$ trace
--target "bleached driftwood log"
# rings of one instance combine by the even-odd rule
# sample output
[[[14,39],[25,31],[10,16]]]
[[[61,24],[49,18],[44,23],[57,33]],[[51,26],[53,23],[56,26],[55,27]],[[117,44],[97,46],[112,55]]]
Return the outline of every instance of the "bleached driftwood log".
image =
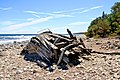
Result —
[[[68,56],[71,54],[75,55],[78,54],[76,55],[80,54],[78,55],[83,54],[90,54],[90,50],[88,49],[86,49],[85,45],[82,39],[81,38],[79,39],[75,38],[77,37],[73,35],[69,29],[67,29],[67,31],[69,35],[69,36],[70,37],[59,34],[53,33],[50,31],[44,32],[39,34],[35,37],[32,37],[30,41],[26,47],[23,49],[28,51],[28,53],[36,53],[44,60],[49,61],[47,62],[52,63],[51,60],[58,65],[62,63],[63,62],[68,64],[69,63],[71,58]]]

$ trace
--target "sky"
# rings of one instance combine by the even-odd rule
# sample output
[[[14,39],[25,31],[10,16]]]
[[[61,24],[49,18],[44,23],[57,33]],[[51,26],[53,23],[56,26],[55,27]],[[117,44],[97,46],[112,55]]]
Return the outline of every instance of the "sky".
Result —
[[[53,32],[63,34],[65,34],[67,28],[71,30],[73,33],[82,32],[86,32],[91,21],[97,17],[101,16],[103,11],[107,14],[109,14],[112,6],[113,6],[115,2],[120,2],[119,0],[0,0],[0,34],[34,34],[39,33],[43,31],[50,30]]]

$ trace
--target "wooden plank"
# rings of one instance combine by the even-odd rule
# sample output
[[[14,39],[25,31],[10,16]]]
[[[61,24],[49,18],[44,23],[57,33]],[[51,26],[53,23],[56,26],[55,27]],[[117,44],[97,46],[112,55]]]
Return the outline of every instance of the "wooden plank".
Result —
[[[58,49],[58,47],[53,44],[45,39],[44,39],[46,43],[52,47],[54,49]]]
[[[63,57],[63,61],[68,64],[70,62],[68,57],[64,56]]]
[[[57,60],[58,60],[57,63],[56,62],[56,61],[54,62],[58,65],[62,62],[60,61],[63,61],[68,64],[69,62],[69,56],[67,55],[71,54],[75,55],[81,53],[85,54],[84,53],[90,54],[90,50],[86,48],[84,43],[82,39],[81,38],[77,40],[76,38],[68,28],[67,31],[70,37],[65,36],[58,34],[50,32],[52,33],[47,33],[49,32],[42,33],[40,34],[35,37],[31,38],[31,41],[30,41],[32,48],[33,46],[36,52],[41,58],[47,60],[50,64],[50,59]]]
[[[84,48],[86,48],[86,47],[82,39],[80,37],[79,39]]]
[[[75,44],[70,44],[66,46],[62,49],[62,50],[61,54],[57,63],[57,65],[59,65],[63,57],[63,55],[65,52],[65,51],[70,49],[71,48],[72,48],[74,47],[79,45]]]
[[[70,41],[71,43],[72,40],[68,38],[58,35],[54,34],[47,34],[51,36],[51,37],[58,38],[62,39],[66,41]]]
[[[71,39],[74,39],[74,37],[70,30],[68,28],[67,31]]]

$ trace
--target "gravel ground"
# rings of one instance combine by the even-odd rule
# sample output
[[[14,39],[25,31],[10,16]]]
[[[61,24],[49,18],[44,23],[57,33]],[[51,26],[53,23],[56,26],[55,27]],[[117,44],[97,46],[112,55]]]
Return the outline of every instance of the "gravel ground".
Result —
[[[84,39],[84,42],[87,47],[93,49],[93,51],[102,52],[103,52],[103,54],[97,53],[91,53],[91,55],[87,56],[86,55],[87,59],[80,58],[80,64],[76,65],[78,66],[69,67],[68,65],[68,70],[64,70],[60,69],[55,65],[54,66],[54,70],[51,72],[38,66],[35,62],[32,62],[24,60],[24,56],[21,56],[20,54],[27,42],[20,42],[22,43],[15,42],[12,44],[6,44],[0,45],[0,80],[120,80],[120,39],[113,38],[111,39],[105,38],[103,39]]]

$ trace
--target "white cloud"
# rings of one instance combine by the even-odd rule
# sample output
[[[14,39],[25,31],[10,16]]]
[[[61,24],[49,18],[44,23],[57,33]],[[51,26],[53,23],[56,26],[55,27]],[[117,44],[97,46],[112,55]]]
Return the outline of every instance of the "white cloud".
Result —
[[[31,14],[34,16],[38,18],[40,18],[40,16],[36,14]]]
[[[46,15],[55,15],[51,13],[39,12],[39,14]]]
[[[73,26],[74,24],[76,26],[89,24],[91,22],[72,22],[74,23],[72,23],[68,24]]]
[[[92,7],[88,9],[82,8],[78,8],[69,10],[63,11],[58,11],[52,13],[54,14],[71,14],[82,13],[90,11],[96,9],[104,7],[102,6],[96,6]]]
[[[16,23],[12,21],[11,21],[0,21],[0,24],[3,25],[11,25]]]
[[[75,17],[71,15],[59,14],[57,14],[52,16],[55,18],[59,18],[66,17]]]
[[[84,9],[85,8],[75,8],[77,9],[73,9],[64,11],[60,11],[52,12],[56,14],[69,13],[77,11]]]
[[[103,7],[104,6],[97,6],[87,9],[84,10],[79,13],[82,13],[86,12],[96,9]]]
[[[26,22],[18,24],[8,26],[8,27],[3,28],[3,30],[9,30],[10,31],[18,29],[24,27],[29,26],[35,24],[41,23],[49,20],[50,19],[54,18],[50,16],[48,17],[42,18],[34,20],[30,22]]]
[[[38,18],[40,18],[39,13],[40,12],[30,11],[25,11],[23,12],[29,13]]]
[[[71,15],[68,14],[74,13],[78,13],[79,12],[80,13],[87,12],[91,10],[100,8],[103,6],[97,6],[87,9],[86,9],[81,12],[79,11],[85,8],[80,8],[74,9],[63,11],[55,12],[47,13],[41,12],[29,11],[25,11],[23,12],[29,13],[38,18],[39,19],[30,18],[26,19],[29,21],[17,24],[14,23],[14,25],[12,22],[8,21],[9,22],[5,22],[2,24],[10,25],[1,29],[2,31],[9,30],[7,31],[17,30],[24,27],[28,27],[28,26],[40,23],[45,22],[51,19],[61,18],[66,17],[75,17]],[[91,22],[74,22],[72,23],[71,23],[67,26],[76,26],[83,25],[87,25]],[[40,18],[40,13],[41,15],[45,15],[48,17]],[[52,30],[59,30],[60,28],[56,28],[52,28]],[[8,10],[11,8],[5,8],[2,10]],[[61,28],[62,29],[66,29],[66,27],[61,27]],[[1,7],[0,9],[2,9]]]
[[[96,9],[104,7],[102,6],[97,6],[90,8],[91,9]]]
[[[25,11],[23,12],[34,14],[38,14],[38,12],[32,11]]]
[[[23,11],[29,13],[38,18],[40,18],[40,14],[41,15],[51,16],[55,18],[68,17],[74,17],[74,16],[62,13],[58,14],[52,13],[38,12],[32,11]],[[73,9],[76,10],[78,9]],[[72,9],[71,11],[73,11]],[[69,11],[70,11],[70,10],[69,9]]]
[[[51,16],[49,15],[54,15],[54,14],[42,12],[30,11],[25,11],[23,12],[29,13],[35,16],[38,15],[36,16],[41,15],[46,15]]]
[[[102,6],[94,6],[96,7],[92,7],[88,9],[83,8],[82,11],[75,11],[70,14],[83,13],[96,9],[104,7]],[[84,10],[83,11],[83,9],[84,9]]]
[[[30,21],[34,20],[34,18],[29,18],[26,20]]]
[[[32,25],[40,23],[45,22],[51,19],[59,18],[64,17],[73,17],[73,16],[61,14],[57,14],[57,15],[50,16],[43,18],[36,19],[32,18],[28,18],[28,20],[27,18],[28,22],[19,23],[19,24],[10,25],[6,27],[5,27],[2,29],[1,30],[5,31],[6,30],[10,31],[19,29],[20,28],[26,27]]]
[[[8,10],[13,9],[11,7],[8,7],[4,8],[0,8],[0,10]]]

